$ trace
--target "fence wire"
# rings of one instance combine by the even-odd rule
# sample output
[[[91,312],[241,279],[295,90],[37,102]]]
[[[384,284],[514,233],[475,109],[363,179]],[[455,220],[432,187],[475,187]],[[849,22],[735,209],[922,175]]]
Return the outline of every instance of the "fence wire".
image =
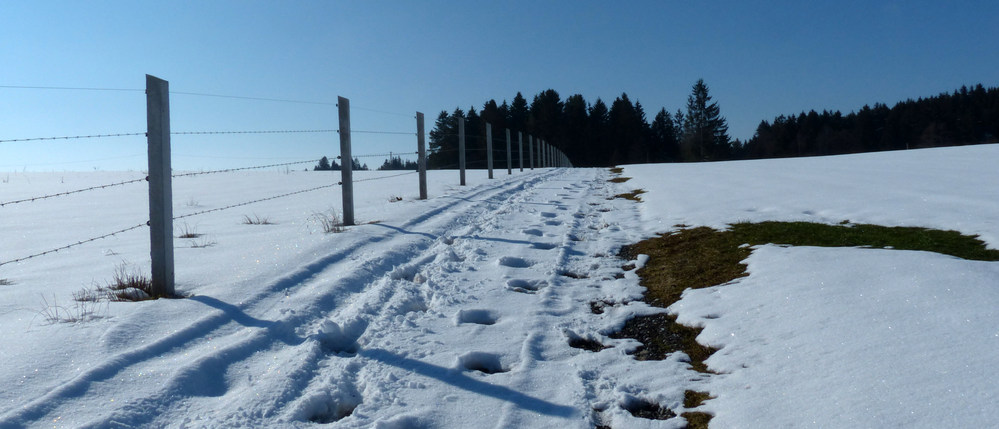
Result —
[[[57,248],[27,256],[7,261],[0,262],[0,266],[8,264],[20,262],[34,258],[64,250],[84,244],[95,241],[115,236],[116,235],[143,227],[149,226],[147,222],[96,237],[91,238]]]
[[[285,166],[307,164],[316,163],[320,162],[320,159],[313,159],[315,160],[300,161],[284,163],[266,165],[234,168],[215,170],[187,173],[175,174],[170,177],[174,178],[183,177],[188,177],[213,174],[226,173],[240,171],[260,169]]]
[[[176,220],[205,214],[253,204],[257,203],[281,198],[336,186],[341,185],[341,182],[336,182],[338,183],[325,185],[288,193],[241,203],[231,205],[223,207],[206,210],[174,217],[171,220]]]
[[[284,134],[307,133],[337,133],[340,131],[336,129],[313,129],[311,130],[232,130],[210,131],[185,131],[171,132],[171,135],[220,135],[243,134]]]
[[[326,102],[302,100],[288,99],[271,98],[247,96],[225,95],[219,94],[202,93],[194,92],[172,91],[169,93],[172,94],[219,98],[235,99],[259,101],[278,102],[300,104],[322,105],[331,106],[335,106],[338,104],[334,102]]]
[[[364,179],[360,179],[352,180],[353,183],[356,183],[369,181],[373,181],[385,179],[402,176],[419,173],[417,171],[406,171],[408,172],[393,175],[378,177]]]
[[[418,155],[418,152],[388,152],[390,153],[375,154],[353,155],[351,156],[357,158],[378,157],[386,157],[400,155],[398,156],[407,155]],[[336,159],[340,159],[339,155]]]
[[[11,139],[6,139],[0,140],[0,143],[21,142],[55,140],[65,140],[88,139],[114,137],[137,136],[145,136],[146,132],[140,132],[136,133],[124,133],[106,134],[88,135],[66,136],[42,137]]]
[[[148,176],[143,178],[90,187],[76,190],[68,191],[47,195],[4,202],[0,202],[0,207],[21,203],[30,202],[47,199],[65,196],[80,193],[119,186],[146,181],[148,180]]]

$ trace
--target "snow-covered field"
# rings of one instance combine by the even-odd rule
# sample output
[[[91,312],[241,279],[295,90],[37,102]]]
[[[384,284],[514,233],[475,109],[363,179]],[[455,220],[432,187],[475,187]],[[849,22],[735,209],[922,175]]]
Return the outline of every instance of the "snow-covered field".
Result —
[[[624,175],[635,179],[615,186],[607,169],[543,169],[486,179],[484,171],[469,171],[469,186],[457,187],[457,171],[430,172],[430,200],[418,201],[415,174],[355,183],[357,225],[337,234],[324,234],[314,214],[340,208],[340,189],[336,187],[187,218],[175,227],[204,235],[175,241],[178,289],[190,298],[77,307],[72,294],[108,281],[119,266],[148,271],[148,231],[146,227],[0,268],[0,359],[0,427],[364,427],[395,428],[550,427],[684,427],[684,419],[651,420],[634,417],[626,409],[642,402],[657,403],[680,415],[684,390],[708,391],[716,397],[698,409],[715,414],[711,427],[984,427],[998,425],[999,333],[999,263],[967,261],[932,253],[889,250],[760,246],[748,260],[750,275],[729,285],[690,291],[670,309],[685,323],[706,327],[698,340],[722,349],[707,361],[714,374],[692,372],[679,352],[664,361],[637,362],[625,353],[638,343],[607,337],[633,315],[660,310],[641,304],[637,277],[612,256],[620,247],[682,224],[716,226],[743,220],[801,220],[925,226],[978,234],[993,248],[999,247],[999,145],[819,158],[703,164],[625,166]],[[148,218],[144,183],[0,207],[0,263],[143,223]],[[176,178],[174,215],[197,212],[335,182],[328,172],[263,171]],[[143,177],[138,173],[11,173],[0,173],[0,202]],[[595,352],[569,347],[570,340],[591,339],[611,347]],[[642,203],[607,197],[636,188],[646,189]],[[75,323],[48,320],[57,305],[65,316],[88,316]],[[271,225],[244,225],[243,216],[267,218]],[[613,302],[599,315],[590,310],[593,301]],[[356,178],[375,178],[398,173],[366,172]]]

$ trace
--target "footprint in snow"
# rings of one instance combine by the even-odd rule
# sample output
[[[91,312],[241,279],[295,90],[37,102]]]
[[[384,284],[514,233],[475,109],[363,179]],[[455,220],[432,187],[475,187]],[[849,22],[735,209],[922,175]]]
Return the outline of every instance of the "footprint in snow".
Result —
[[[491,353],[481,352],[469,352],[457,357],[455,366],[459,369],[469,371],[478,371],[487,374],[491,374],[507,372],[510,370],[503,365],[500,359],[500,355]]]
[[[534,280],[512,279],[507,281],[507,286],[510,290],[521,293],[532,294],[547,286],[547,282],[544,280]]]
[[[499,259],[498,263],[500,266],[504,266],[514,268],[526,268],[532,266],[533,262],[522,258],[510,256],[504,256]]]
[[[483,309],[472,309],[468,310],[459,310],[455,317],[455,325],[464,324],[494,325],[498,321],[499,315],[495,311]]]
[[[540,230],[535,228],[529,228],[531,229],[526,229],[522,230],[522,233],[529,235],[536,236],[540,237],[544,235],[543,231]]]
[[[557,226],[562,224],[564,222],[557,220],[551,220],[547,221],[544,221],[545,225],[552,226]]]
[[[545,218],[553,218],[557,216],[557,214],[550,212],[544,212],[540,213],[540,215]]]
[[[556,248],[558,245],[554,243],[534,242],[530,243],[530,247],[534,249],[549,250]]]

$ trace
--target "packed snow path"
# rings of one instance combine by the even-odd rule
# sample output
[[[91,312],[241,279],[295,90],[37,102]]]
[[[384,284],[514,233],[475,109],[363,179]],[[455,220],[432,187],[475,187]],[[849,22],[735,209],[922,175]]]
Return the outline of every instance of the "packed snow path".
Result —
[[[617,225],[636,223],[639,214],[631,201],[609,199],[606,170],[546,170],[492,181],[433,199],[414,218],[356,226],[333,240],[337,248],[301,265],[285,267],[287,274],[270,280],[264,275],[236,283],[250,294],[217,296],[195,292],[190,298],[146,303],[145,311],[114,322],[100,337],[106,358],[64,374],[55,385],[33,390],[4,404],[0,427],[42,426],[51,427],[311,427],[321,423],[340,427],[593,427],[598,424],[668,427],[683,426],[681,418],[652,422],[632,417],[624,409],[634,402],[651,401],[681,412],[682,392],[700,379],[678,358],[660,362],[636,362],[624,353],[636,343],[604,336],[636,312],[651,311],[636,299],[642,294],[633,273],[624,273],[610,252],[640,236]],[[569,347],[570,339],[592,339],[613,347],[597,352]],[[607,302],[607,311],[594,315],[592,302]],[[172,320],[181,323],[168,327],[147,321]]]

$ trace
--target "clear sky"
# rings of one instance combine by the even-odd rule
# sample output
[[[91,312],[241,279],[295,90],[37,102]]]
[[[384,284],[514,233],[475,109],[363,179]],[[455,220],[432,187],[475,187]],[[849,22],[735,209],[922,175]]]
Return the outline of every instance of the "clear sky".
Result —
[[[599,97],[609,103],[623,92],[644,105],[650,119],[662,106],[671,112],[684,107],[692,84],[702,77],[729,124],[732,138],[749,139],[761,120],[813,109],[850,111],[878,102],[890,105],[902,100],[952,91],[963,85],[999,86],[999,2],[991,1],[678,1],[222,1],[4,1],[0,18],[0,140],[56,136],[144,132],[145,126],[144,74],[170,81],[172,131],[337,129],[336,96],[351,99],[353,130],[415,132],[414,112],[425,112],[428,132],[440,110],[480,108],[487,99],[511,100],[519,90],[526,98],[552,87],[564,98],[579,92],[591,103]],[[313,159],[339,153],[337,134],[173,136],[174,169],[224,168]],[[0,142],[0,171],[145,169],[145,139],[139,136],[61,141]],[[415,151],[415,135],[358,134],[353,137],[354,154]],[[310,104],[183,95],[176,91],[328,103]],[[126,89],[131,91],[92,91],[10,88],[14,86]],[[377,167],[382,158],[362,160]]]

